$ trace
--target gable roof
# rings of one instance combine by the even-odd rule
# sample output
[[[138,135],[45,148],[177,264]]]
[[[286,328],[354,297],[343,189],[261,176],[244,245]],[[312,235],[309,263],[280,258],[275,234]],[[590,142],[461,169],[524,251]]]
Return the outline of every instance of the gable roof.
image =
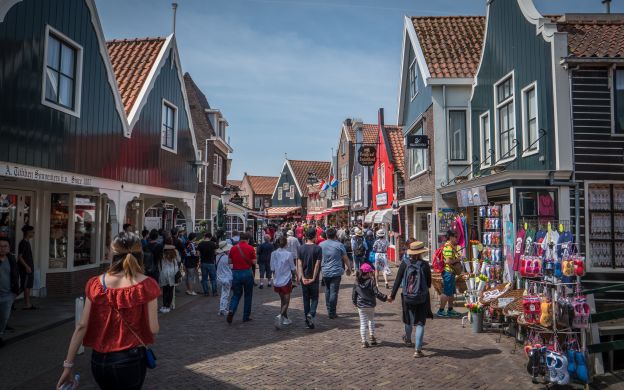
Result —
[[[296,181],[297,187],[302,197],[307,197],[308,193],[308,188],[307,184],[308,172],[315,174],[319,180],[327,178],[330,174],[331,162],[327,161],[290,160],[285,160],[290,169]]]
[[[272,195],[274,189],[277,184],[279,177],[265,176],[255,176],[247,175],[250,185],[252,190],[255,195]]]
[[[413,26],[429,72],[432,78],[470,78],[475,76],[479,63],[483,42],[486,20],[484,16],[454,16],[428,17],[412,17]]]
[[[235,186],[239,188],[240,188],[242,184],[242,180],[228,179],[227,182],[227,184],[231,186]]]
[[[624,57],[624,14],[567,14],[557,20],[557,27],[558,31],[567,33],[569,57],[576,58],[620,58]]]
[[[196,130],[200,130],[204,132],[209,136],[213,136],[216,134],[211,122],[208,118],[208,115],[205,110],[211,108],[205,95],[196,84],[188,72],[184,74],[184,80],[191,111],[191,116]]]
[[[369,144],[374,144],[378,141],[377,140],[379,129],[377,124],[362,124],[363,140],[364,143]],[[386,129],[387,128],[397,127],[395,126],[385,125]]]
[[[391,160],[395,167],[395,169],[401,172],[405,172],[404,161],[404,137],[401,128],[397,126],[384,126],[387,134],[387,139],[386,139],[389,144],[389,148],[391,155]]]

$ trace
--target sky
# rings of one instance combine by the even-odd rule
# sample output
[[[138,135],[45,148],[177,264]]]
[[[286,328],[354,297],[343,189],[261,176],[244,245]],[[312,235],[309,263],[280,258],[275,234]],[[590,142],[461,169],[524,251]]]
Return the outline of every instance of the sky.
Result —
[[[176,35],[183,71],[188,71],[207,97],[212,108],[220,109],[229,123],[228,134],[233,150],[229,179],[241,179],[244,174],[278,176],[285,158],[308,160],[330,160],[333,148],[338,144],[341,126],[345,118],[358,118],[367,123],[377,123],[377,109],[384,107],[386,124],[396,124],[404,15],[484,15],[486,0],[178,0]],[[165,36],[172,32],[171,0],[95,0],[106,39]],[[603,12],[602,0],[533,0],[542,14],[557,14],[565,12]],[[613,0],[611,12],[624,12],[624,0]]]

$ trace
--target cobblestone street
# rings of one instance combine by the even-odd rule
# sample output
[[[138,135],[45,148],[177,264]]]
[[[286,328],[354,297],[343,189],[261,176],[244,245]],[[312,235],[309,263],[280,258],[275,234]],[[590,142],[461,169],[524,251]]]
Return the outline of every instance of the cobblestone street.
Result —
[[[485,389],[528,388],[533,387],[523,368],[524,358],[520,351],[512,355],[513,343],[505,336],[499,344],[495,334],[472,335],[469,328],[462,328],[459,319],[436,319],[428,322],[425,333],[425,358],[413,359],[413,349],[404,347],[401,338],[403,328],[399,303],[388,304],[380,303],[377,309],[377,335],[381,343],[378,347],[362,349],[359,342],[358,317],[349,300],[353,278],[345,278],[341,289],[338,308],[339,318],[333,321],[327,318],[322,293],[315,330],[304,329],[300,291],[295,289],[290,315],[294,322],[288,329],[278,331],[272,326],[278,305],[277,294],[267,289],[254,291],[253,322],[242,324],[240,311],[230,326],[217,313],[217,299],[200,297],[169,314],[161,317],[161,330],[154,348],[158,358],[158,369],[148,372],[145,389],[265,388],[432,388]],[[69,324],[8,346],[0,352],[0,366],[13,368],[12,372],[0,371],[0,383],[9,384],[8,388],[27,389],[49,389],[57,380],[71,330]],[[90,376],[88,352],[77,359],[77,372],[82,375],[81,389],[95,388]]]

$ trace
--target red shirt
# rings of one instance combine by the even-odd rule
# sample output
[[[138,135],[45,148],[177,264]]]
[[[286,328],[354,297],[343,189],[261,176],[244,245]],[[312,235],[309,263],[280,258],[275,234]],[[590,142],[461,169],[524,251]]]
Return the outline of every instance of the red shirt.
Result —
[[[89,279],[85,288],[85,295],[92,303],[88,323],[88,328],[83,341],[84,345],[93,348],[96,352],[104,353],[125,350],[141,346],[141,343],[128,327],[129,325],[147,346],[155,341],[149,326],[147,303],[161,295],[158,283],[153,279],[149,277],[137,284],[129,287],[119,288],[107,288],[105,292],[101,282],[101,275]],[[116,307],[119,313],[113,310],[112,306]],[[125,323],[121,320],[120,315],[122,315]]]
[[[295,234],[297,238],[303,238],[303,233],[304,231],[303,226],[298,226],[295,230]]]
[[[238,244],[233,246],[230,250],[229,255],[233,266],[232,269],[235,270],[247,270],[251,268],[251,265],[256,258],[256,252],[254,248],[246,242],[243,241]],[[237,248],[240,248],[245,256],[246,260],[241,254],[241,251]]]

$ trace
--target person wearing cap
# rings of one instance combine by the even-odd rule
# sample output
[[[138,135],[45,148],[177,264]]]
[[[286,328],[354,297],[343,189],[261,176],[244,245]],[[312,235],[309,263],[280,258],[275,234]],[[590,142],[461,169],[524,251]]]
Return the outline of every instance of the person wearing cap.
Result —
[[[364,237],[364,232],[360,228],[356,227],[354,230],[354,233],[351,239],[351,245],[353,256],[354,269],[359,269],[362,264],[366,262],[366,255],[368,251],[368,246],[365,238]]]
[[[220,294],[219,315],[223,316],[227,314],[229,303],[230,293],[232,286],[232,278],[233,280],[232,270],[230,266],[228,256],[232,246],[226,241],[224,240],[219,242],[218,247],[215,252],[216,256],[215,265],[216,263],[216,273],[217,285],[221,292]]]
[[[386,233],[384,229],[379,229],[376,234],[377,238],[373,245],[373,250],[375,253],[375,268],[376,272],[375,279],[378,283],[378,278],[380,273],[382,274],[385,282],[386,289],[389,289],[389,285],[387,277],[389,273],[389,269],[387,259],[387,252],[389,244],[386,238]]]
[[[402,305],[403,321],[405,325],[405,332],[403,339],[406,346],[412,347],[411,337],[413,328],[416,327],[415,340],[415,350],[414,357],[420,358],[424,356],[422,349],[425,323],[427,318],[434,318],[431,309],[429,290],[432,282],[431,275],[431,269],[428,262],[423,260],[423,254],[427,253],[428,249],[423,242],[417,241],[413,241],[410,245],[407,251],[409,258],[402,261],[398,270],[397,275],[390,296],[389,302],[394,301],[399,288],[402,287],[401,301]],[[426,283],[426,297],[423,304],[409,304],[404,297],[407,284],[408,267],[415,267],[415,271],[411,274],[418,272],[418,277],[423,278]]]
[[[374,269],[369,263],[363,263],[356,275],[357,282],[354,285],[352,293],[352,301],[358,312],[360,320],[360,332],[362,347],[367,348],[371,345],[373,346],[377,345],[377,341],[375,337],[375,322],[374,317],[376,304],[376,300],[379,299],[383,301],[387,301],[387,296],[379,291],[374,280]],[[367,340],[367,327],[370,335],[370,345]]]

